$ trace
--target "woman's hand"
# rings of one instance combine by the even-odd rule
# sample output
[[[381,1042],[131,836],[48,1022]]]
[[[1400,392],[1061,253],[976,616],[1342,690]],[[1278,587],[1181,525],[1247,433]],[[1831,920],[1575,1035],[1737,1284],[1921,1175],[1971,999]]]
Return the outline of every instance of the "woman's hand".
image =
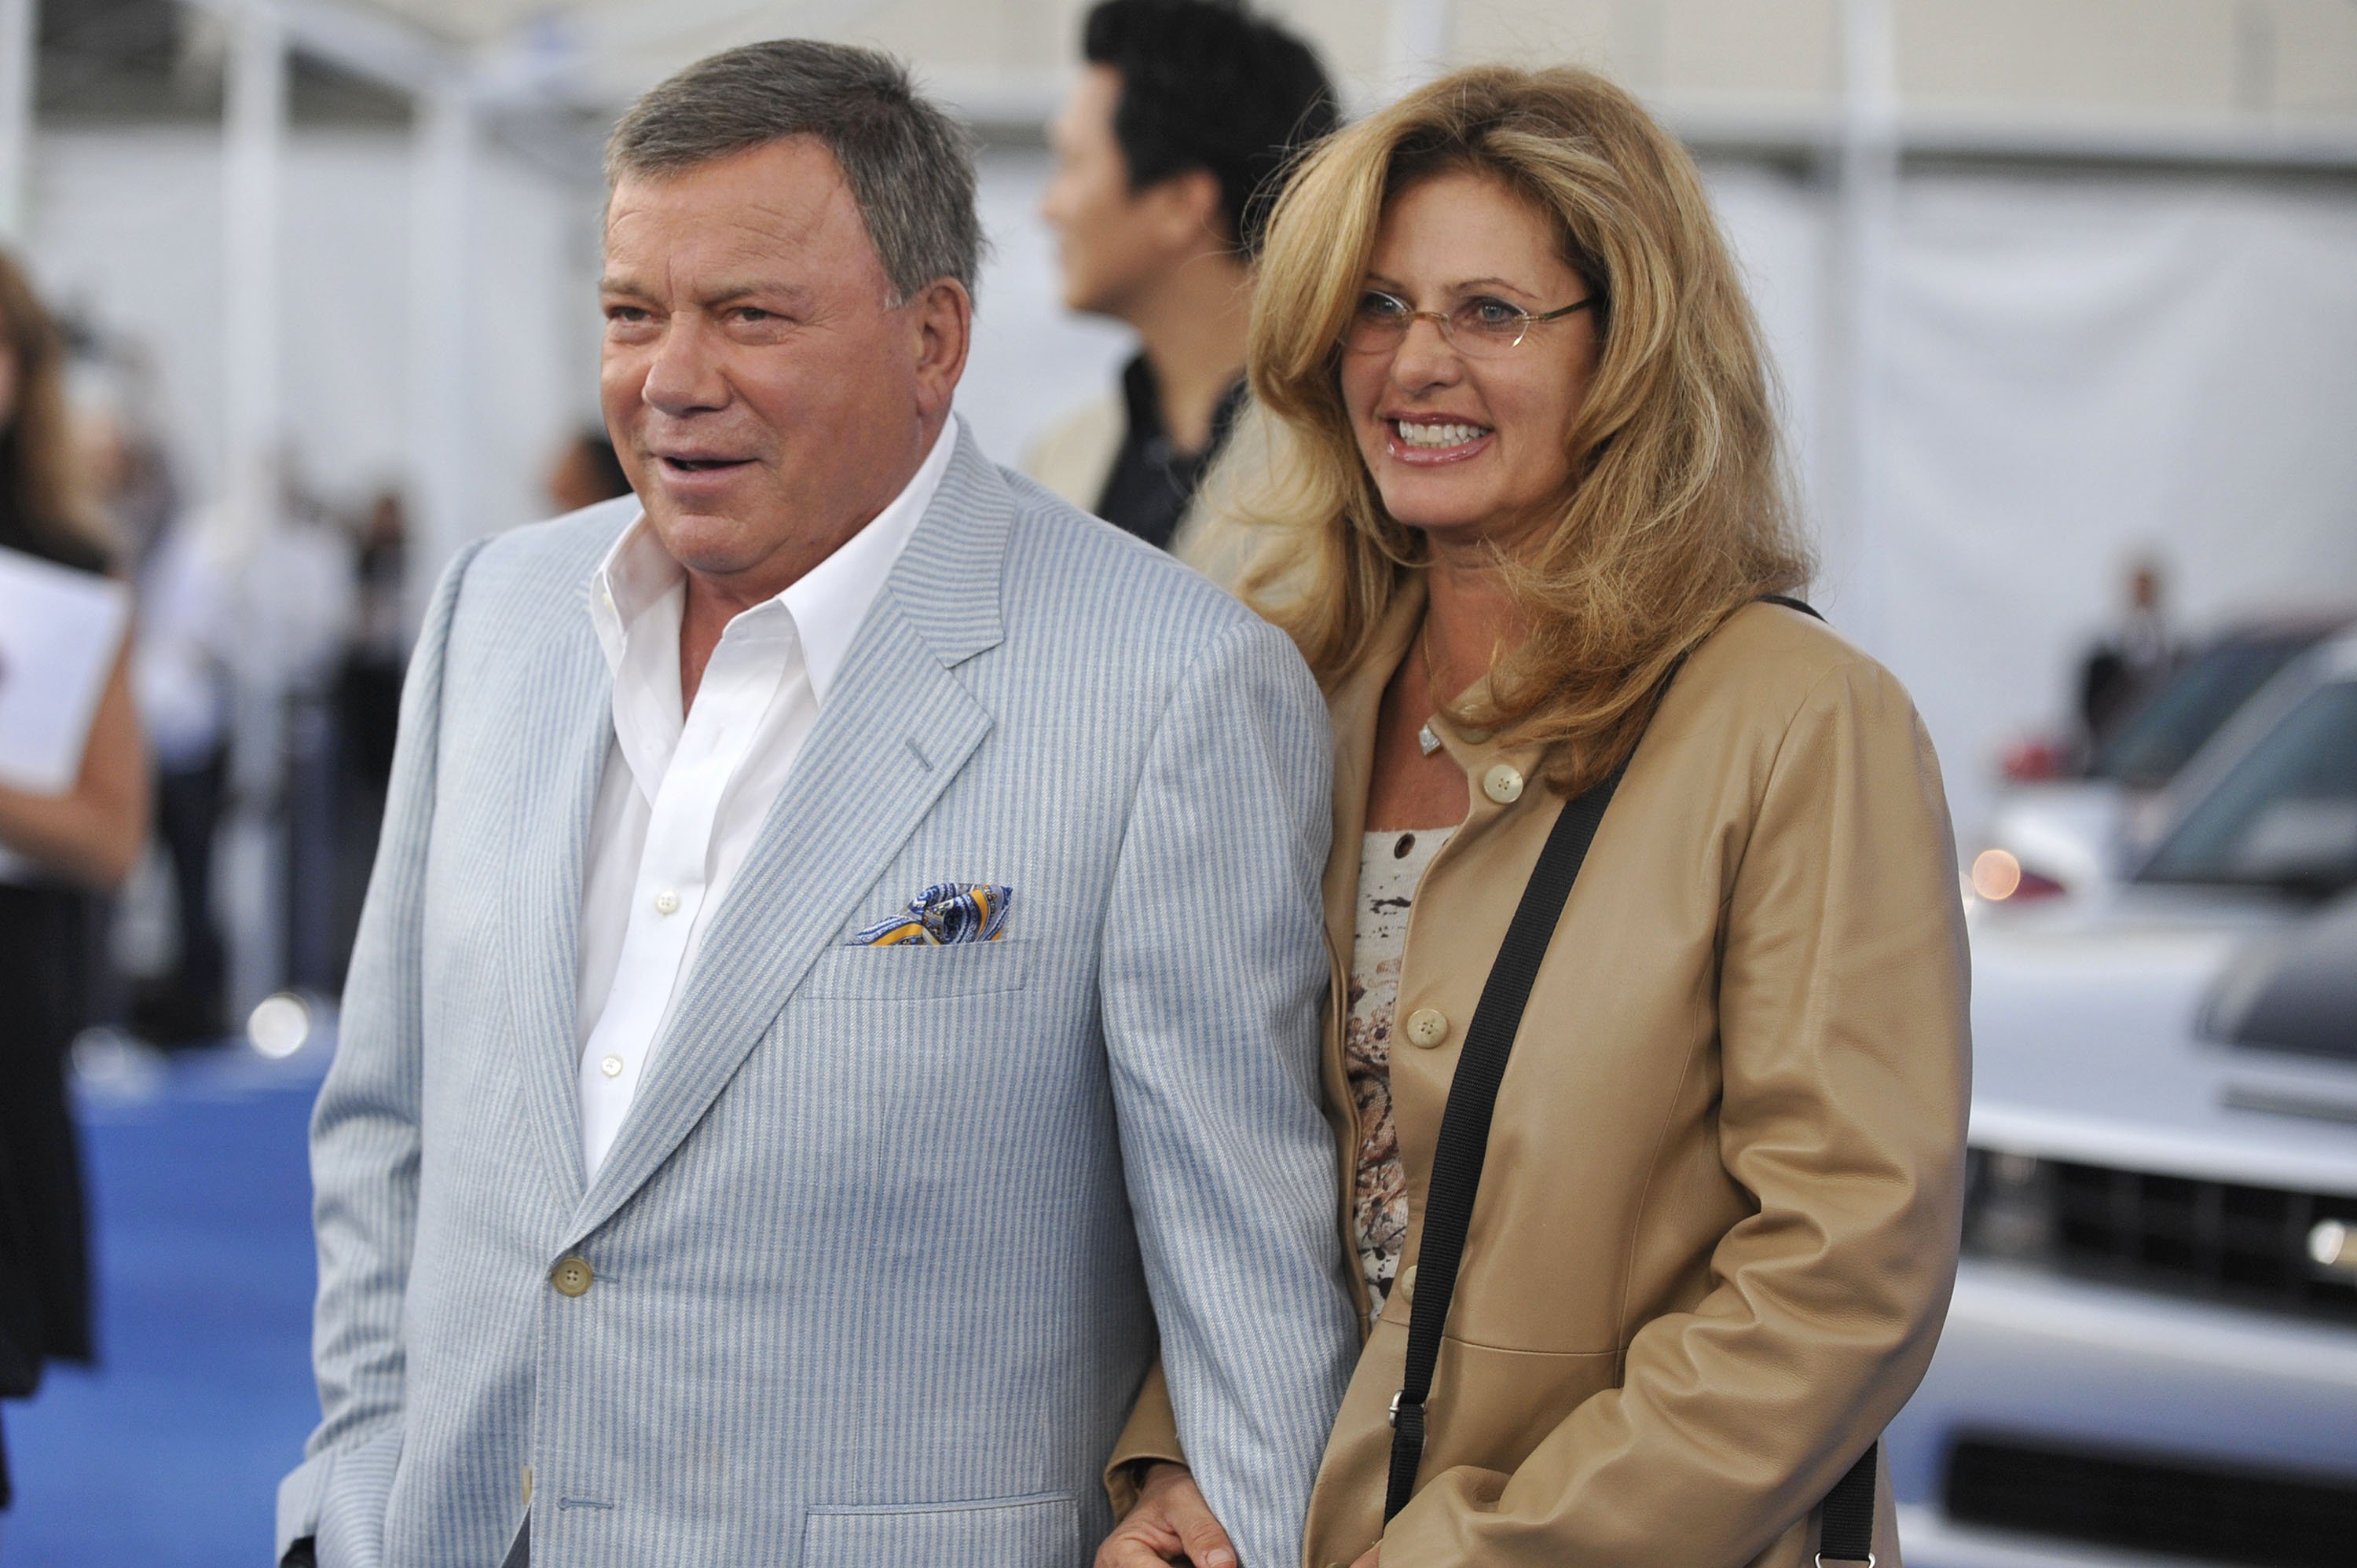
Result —
[[[1379,1568],[1380,1545],[1371,1548],[1351,1564],[1350,1568]]]
[[[1168,1462],[1155,1462],[1146,1468],[1136,1504],[1100,1547],[1094,1568],[1161,1568],[1165,1563],[1191,1563],[1196,1568],[1237,1568],[1237,1556],[1224,1530],[1210,1510],[1188,1467]]]

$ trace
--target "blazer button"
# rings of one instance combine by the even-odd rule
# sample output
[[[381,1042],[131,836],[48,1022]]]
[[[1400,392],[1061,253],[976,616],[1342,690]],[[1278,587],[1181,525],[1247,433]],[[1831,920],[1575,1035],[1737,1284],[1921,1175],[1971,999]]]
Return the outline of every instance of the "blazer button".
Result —
[[[566,1297],[579,1297],[587,1292],[593,1283],[594,1273],[587,1260],[577,1255],[572,1255],[561,1260],[552,1271],[551,1281],[555,1289]]]
[[[1401,1272],[1397,1277],[1395,1288],[1399,1291],[1403,1298],[1412,1300],[1414,1293],[1417,1269],[1417,1265],[1410,1264]]]
[[[1500,763],[1491,767],[1484,776],[1483,789],[1489,800],[1501,805],[1510,804],[1518,800],[1524,788],[1523,775],[1509,764]]]
[[[1406,1032],[1410,1042],[1416,1047],[1428,1049],[1439,1046],[1448,1036],[1449,1026],[1447,1017],[1435,1008],[1422,1008],[1412,1013],[1407,1020]]]

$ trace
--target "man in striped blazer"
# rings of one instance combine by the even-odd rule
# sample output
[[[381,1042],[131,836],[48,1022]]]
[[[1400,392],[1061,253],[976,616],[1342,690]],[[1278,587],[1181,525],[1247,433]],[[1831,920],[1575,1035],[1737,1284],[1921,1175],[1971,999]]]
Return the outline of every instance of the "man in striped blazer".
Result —
[[[313,1121],[322,1424],[280,1492],[279,1552],[336,1565],[511,1563],[1077,1568],[1112,1523],[1100,1469],[1157,1355],[1194,1474],[1252,1568],[1286,1568],[1354,1350],[1312,1040],[1326,973],[1316,886],[1328,837],[1328,741],[1318,693],[1286,641],[1187,569],[989,464],[949,411],[969,338],[978,229],[965,140],[884,56],[801,41],[717,55],[651,91],[610,143],[602,398],[637,495],[471,546],[443,577],[408,680],[392,797],[331,1069]]]

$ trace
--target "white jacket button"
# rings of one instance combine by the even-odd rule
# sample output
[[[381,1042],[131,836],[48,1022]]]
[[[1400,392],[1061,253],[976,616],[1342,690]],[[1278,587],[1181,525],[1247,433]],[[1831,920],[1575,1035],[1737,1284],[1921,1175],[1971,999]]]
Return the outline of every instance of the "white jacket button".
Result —
[[[1501,805],[1513,803],[1522,794],[1524,784],[1523,777],[1519,770],[1508,764],[1501,763],[1491,766],[1483,778],[1483,791],[1494,802]]]
[[[1446,1039],[1449,1031],[1449,1024],[1445,1015],[1433,1008],[1421,1008],[1412,1013],[1407,1021],[1406,1031],[1409,1041],[1416,1047],[1428,1049],[1437,1047]]]

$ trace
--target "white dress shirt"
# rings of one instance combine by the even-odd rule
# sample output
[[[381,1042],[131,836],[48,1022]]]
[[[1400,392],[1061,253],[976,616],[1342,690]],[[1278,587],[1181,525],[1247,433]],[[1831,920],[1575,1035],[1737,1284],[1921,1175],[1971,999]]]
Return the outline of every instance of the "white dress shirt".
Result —
[[[683,714],[679,642],[686,579],[642,515],[619,539],[597,574],[589,611],[613,676],[613,735],[587,846],[578,947],[578,1084],[585,1175],[593,1179],[625,1121],[710,922],[800,753],[856,633],[938,487],[956,441],[952,416],[906,489],[864,529],[777,596],[732,618],[707,663],[692,707]]]

